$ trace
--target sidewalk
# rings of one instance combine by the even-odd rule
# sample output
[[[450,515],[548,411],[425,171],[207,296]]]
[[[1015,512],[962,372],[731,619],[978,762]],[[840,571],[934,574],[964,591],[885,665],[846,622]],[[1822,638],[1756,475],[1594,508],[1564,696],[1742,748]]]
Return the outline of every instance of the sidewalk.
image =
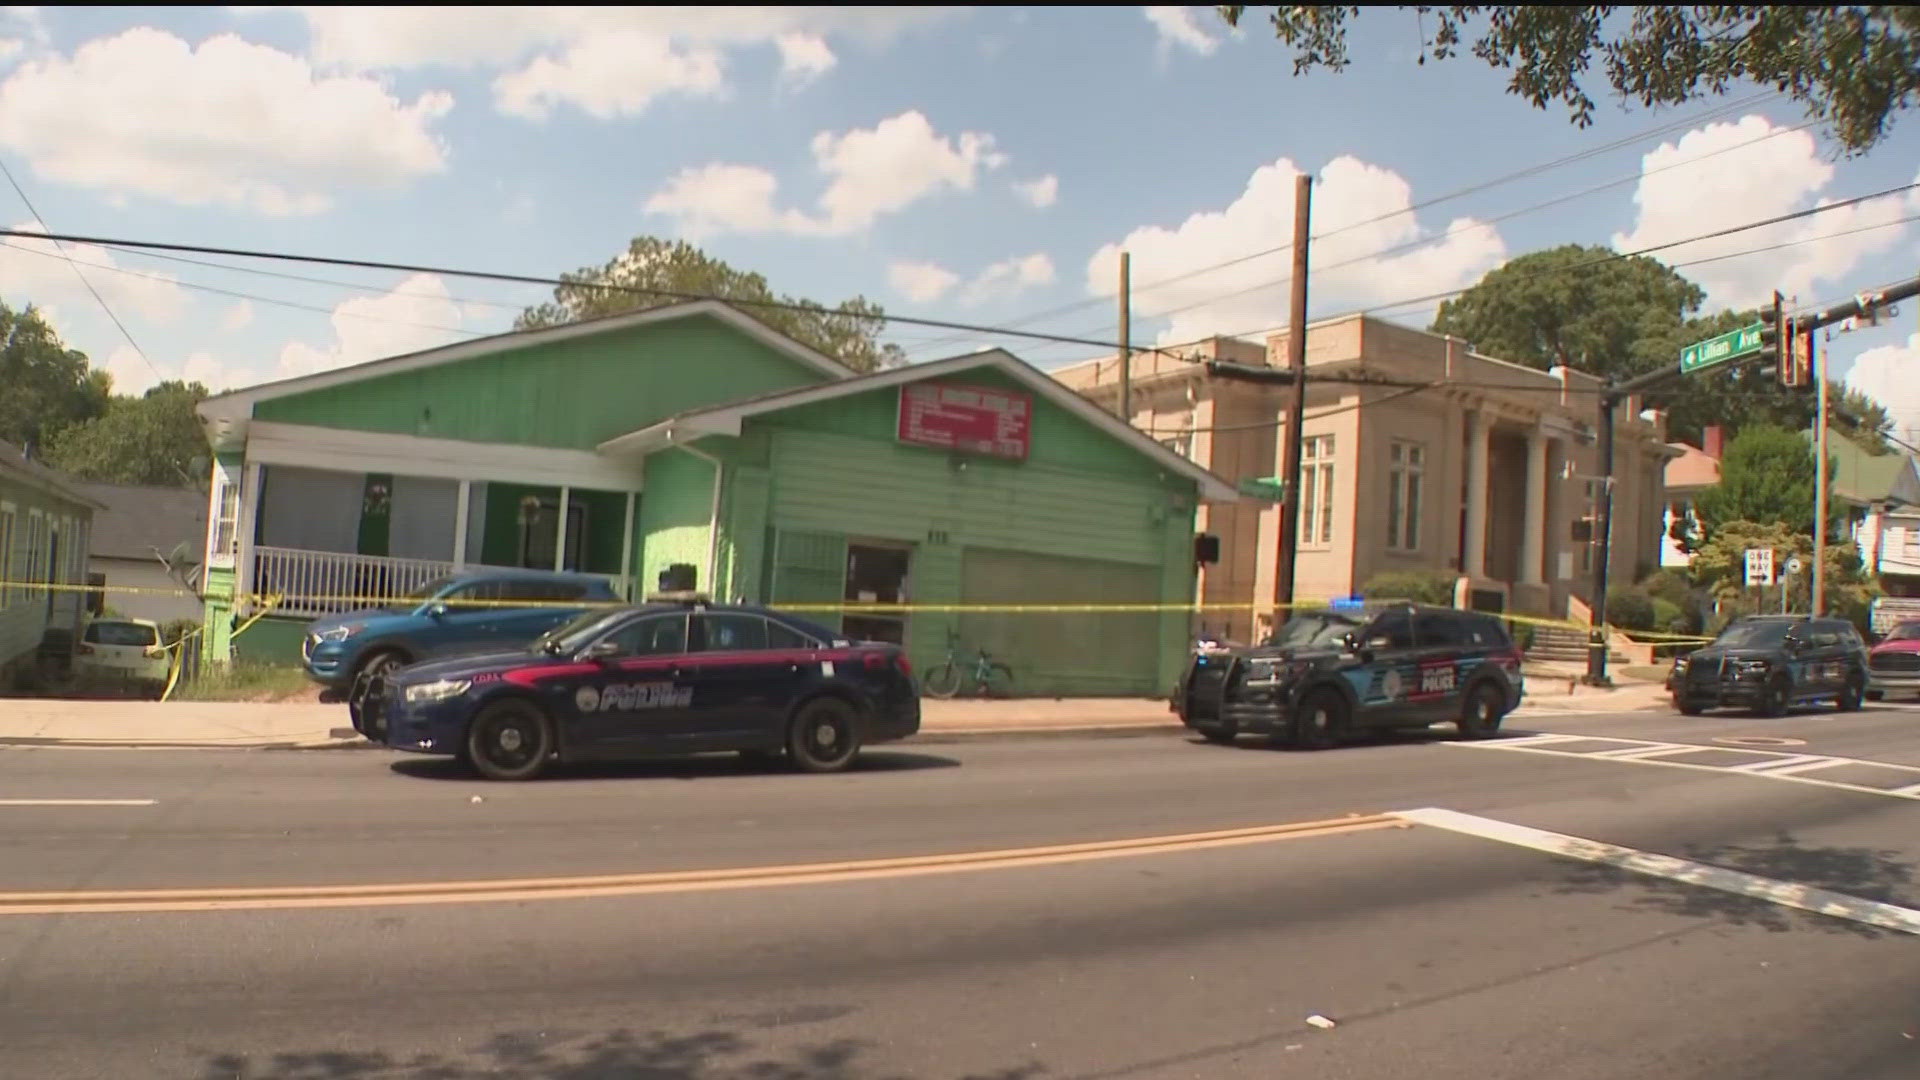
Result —
[[[292,749],[368,747],[350,728],[345,705],[302,702],[276,704],[24,699],[0,699],[0,746]],[[923,701],[922,730],[916,740],[931,742],[996,735],[1055,736],[1141,735],[1178,731],[1181,724],[1163,699],[1019,699],[1002,701]],[[1532,681],[1520,715],[1535,711],[1640,710],[1663,698],[1660,686],[1631,683],[1609,691],[1579,686],[1569,695],[1565,685]]]

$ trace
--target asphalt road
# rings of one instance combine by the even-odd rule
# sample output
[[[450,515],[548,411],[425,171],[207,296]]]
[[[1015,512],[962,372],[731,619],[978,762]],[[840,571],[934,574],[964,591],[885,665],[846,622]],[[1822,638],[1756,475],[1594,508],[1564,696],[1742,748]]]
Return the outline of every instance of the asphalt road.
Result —
[[[903,745],[848,776],[810,777],[747,769],[726,758],[568,775],[527,785],[484,785],[434,761],[367,752],[0,750],[0,893],[436,882],[809,864],[1183,834],[1432,807],[1474,815],[1492,831],[1546,830],[1757,875],[1771,899],[1529,848],[1426,824],[917,876],[878,872],[819,881],[568,899],[147,913],[17,914],[0,895],[0,1076],[456,1080],[462,1078],[1272,1077],[1563,1080],[1910,1080],[1920,1073],[1920,937],[1851,917],[1810,914],[1776,901],[1787,886],[1811,886],[1903,910],[1920,908],[1920,798],[1898,796],[1905,772],[1846,764],[1836,785],[1737,770],[1774,752],[1920,766],[1920,710],[1880,708],[1849,716],[1529,718],[1515,729],[1638,740],[1613,744],[1411,740],[1310,754],[1206,746],[1168,737]],[[1583,755],[1666,742],[1721,747],[1683,767]],[[1744,756],[1734,739],[1785,740]]]

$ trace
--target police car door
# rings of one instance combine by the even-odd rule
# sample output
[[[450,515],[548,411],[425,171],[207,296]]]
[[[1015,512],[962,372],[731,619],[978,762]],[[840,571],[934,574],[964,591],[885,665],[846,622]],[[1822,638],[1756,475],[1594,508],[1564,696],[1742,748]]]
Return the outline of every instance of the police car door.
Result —
[[[776,651],[771,648],[768,621],[752,612],[713,612],[694,615],[694,648],[700,650],[689,658],[699,666],[692,676],[703,730],[716,742],[732,746],[746,739],[772,748],[783,744],[787,709],[807,676],[802,652],[789,648]]]
[[[684,673],[689,617],[684,611],[645,616],[619,626],[602,639],[616,645],[612,655],[597,660],[591,673],[581,676],[572,691],[576,720],[569,744],[584,753],[614,755],[670,751],[680,747],[692,727],[697,703]]]
[[[1409,720],[1428,723],[1453,719],[1460,714],[1464,680],[1461,668],[1471,645],[1459,616],[1450,612],[1421,610],[1414,614],[1415,646],[1415,669],[1409,685]]]

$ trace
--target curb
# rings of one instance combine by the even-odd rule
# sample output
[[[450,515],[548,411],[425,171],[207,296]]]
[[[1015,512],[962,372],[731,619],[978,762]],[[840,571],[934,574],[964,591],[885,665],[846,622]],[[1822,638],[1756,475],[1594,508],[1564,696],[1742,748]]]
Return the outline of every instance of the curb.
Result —
[[[1088,738],[1114,738],[1175,735],[1186,730],[1182,724],[1124,724],[953,729],[922,732],[906,740],[877,744],[873,749],[883,751],[913,746],[1009,739]],[[0,737],[0,746],[51,749],[173,749],[275,751],[383,750],[387,748],[366,740],[356,732],[345,738],[335,733],[352,729],[333,729],[325,741],[280,741],[249,743],[214,743],[171,741],[76,740],[40,737]]]

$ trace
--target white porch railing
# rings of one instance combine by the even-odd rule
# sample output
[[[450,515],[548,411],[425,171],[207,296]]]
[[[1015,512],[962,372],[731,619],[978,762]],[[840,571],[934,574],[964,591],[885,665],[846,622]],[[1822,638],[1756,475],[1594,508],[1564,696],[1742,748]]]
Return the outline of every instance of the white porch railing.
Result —
[[[285,595],[273,613],[314,617],[374,606],[406,595],[432,579],[455,572],[456,564],[451,561],[394,558],[258,546],[253,548],[252,592],[261,596]]]

